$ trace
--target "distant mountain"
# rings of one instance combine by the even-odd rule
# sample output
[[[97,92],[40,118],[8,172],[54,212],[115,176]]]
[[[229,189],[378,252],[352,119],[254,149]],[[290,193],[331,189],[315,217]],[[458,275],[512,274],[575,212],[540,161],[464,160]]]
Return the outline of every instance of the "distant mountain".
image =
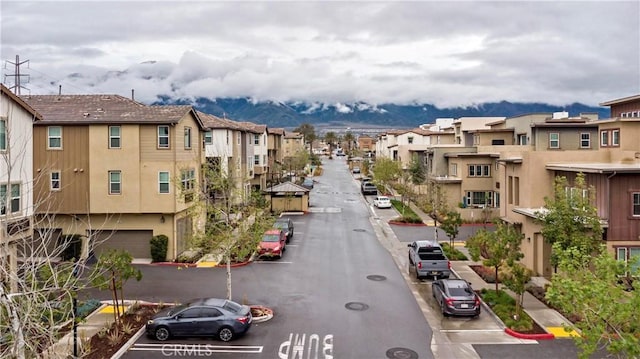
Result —
[[[163,97],[154,104],[188,104],[203,112],[237,121],[247,121],[266,125],[270,127],[296,128],[303,123],[309,123],[317,127],[330,127],[362,125],[374,127],[399,128],[413,128],[425,123],[434,123],[436,118],[485,117],[503,116],[509,117],[533,113],[549,113],[567,110],[570,116],[577,116],[581,113],[597,113],[601,119],[610,117],[609,107],[593,107],[578,103],[562,106],[557,106],[541,103],[512,103],[505,101],[494,103],[487,103],[468,107],[438,108],[429,104],[398,105],[394,104],[370,105],[362,102],[349,104],[293,103],[284,103],[271,101],[257,102],[247,98],[221,98],[215,99],[199,98],[193,103],[186,100]]]

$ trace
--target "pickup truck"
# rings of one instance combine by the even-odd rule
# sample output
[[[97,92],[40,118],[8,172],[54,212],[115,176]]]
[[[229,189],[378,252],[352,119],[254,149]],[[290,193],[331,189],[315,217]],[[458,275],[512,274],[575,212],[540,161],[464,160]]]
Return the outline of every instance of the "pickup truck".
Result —
[[[449,278],[451,273],[451,264],[438,242],[433,241],[423,240],[421,241],[415,241],[408,245],[409,249],[408,253],[409,259],[409,270],[413,266],[415,269],[417,279],[420,279],[424,277],[443,278]]]

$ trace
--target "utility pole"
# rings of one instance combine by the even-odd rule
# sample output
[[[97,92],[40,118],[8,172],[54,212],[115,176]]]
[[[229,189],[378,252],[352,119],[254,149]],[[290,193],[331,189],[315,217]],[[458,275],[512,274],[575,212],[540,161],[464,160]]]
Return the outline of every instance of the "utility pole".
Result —
[[[29,75],[24,75],[20,73],[20,66],[24,64],[30,62],[27,60],[20,62],[19,55],[16,55],[16,61],[12,62],[7,60],[6,62],[10,64],[14,65],[15,69],[13,74],[5,74],[5,81],[7,77],[14,77],[14,85],[8,88],[14,93],[19,96],[21,95],[21,90],[23,87],[26,91],[28,89],[21,85],[21,77],[29,77]]]

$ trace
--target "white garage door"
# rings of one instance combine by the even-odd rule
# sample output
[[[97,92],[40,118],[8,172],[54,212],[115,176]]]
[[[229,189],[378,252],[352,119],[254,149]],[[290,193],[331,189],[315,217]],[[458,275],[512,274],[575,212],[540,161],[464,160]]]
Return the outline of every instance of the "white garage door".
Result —
[[[126,250],[135,258],[151,258],[150,251],[150,241],[153,235],[153,230],[103,230],[98,232],[94,232],[91,236],[92,242],[93,254],[97,257],[102,253],[111,249]]]

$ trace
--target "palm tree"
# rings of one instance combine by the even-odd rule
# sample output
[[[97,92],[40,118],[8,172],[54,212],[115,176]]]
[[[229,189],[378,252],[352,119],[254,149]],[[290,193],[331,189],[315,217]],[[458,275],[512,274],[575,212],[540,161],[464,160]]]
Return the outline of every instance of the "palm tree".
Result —
[[[312,125],[308,123],[304,123],[297,127],[294,131],[294,132],[301,133],[304,135],[304,141],[309,144],[309,152],[311,156],[312,152],[313,142],[316,138],[315,130],[313,126],[314,125]]]
[[[330,156],[333,150],[333,147],[336,141],[337,141],[337,137],[335,133],[331,131],[330,131],[326,133],[324,137],[325,142],[329,145],[329,148]]]
[[[349,131],[348,130],[344,136],[344,139],[347,143],[348,152],[350,155],[352,143],[355,141],[355,138],[353,134]]]

